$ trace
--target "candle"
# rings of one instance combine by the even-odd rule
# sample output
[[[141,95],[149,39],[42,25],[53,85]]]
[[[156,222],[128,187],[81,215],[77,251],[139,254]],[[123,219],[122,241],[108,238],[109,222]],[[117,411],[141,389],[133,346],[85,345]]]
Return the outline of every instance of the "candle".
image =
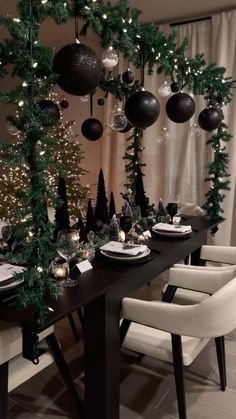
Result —
[[[79,241],[80,236],[78,231],[74,231],[69,233],[70,237],[71,240],[75,241]]]
[[[56,267],[54,267],[54,271],[53,273],[55,278],[65,278],[67,275],[67,269],[66,267],[58,266]]]
[[[125,233],[122,231],[119,232],[119,237],[120,241],[124,242],[125,240]]]

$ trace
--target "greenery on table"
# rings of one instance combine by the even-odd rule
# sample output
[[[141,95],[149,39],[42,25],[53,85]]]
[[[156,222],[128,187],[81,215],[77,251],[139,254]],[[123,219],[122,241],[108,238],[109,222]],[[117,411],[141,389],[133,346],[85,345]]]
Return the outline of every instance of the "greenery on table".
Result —
[[[56,143],[56,139],[50,133],[51,128],[47,125],[47,117],[37,104],[40,99],[46,97],[58,79],[52,68],[53,51],[42,44],[39,35],[40,24],[48,17],[52,17],[58,25],[64,23],[74,15],[82,20],[81,36],[85,34],[90,27],[99,38],[102,47],[106,48],[110,45],[121,52],[136,67],[141,69],[146,68],[150,75],[154,72],[163,73],[195,93],[203,95],[211,106],[217,105],[223,112],[223,106],[231,101],[233,83],[231,78],[225,78],[225,69],[214,65],[206,66],[202,54],[189,59],[185,55],[187,39],[178,47],[175,32],[165,36],[155,24],[141,24],[140,19],[140,10],[128,7],[128,0],[119,0],[115,6],[108,2],[100,0],[20,0],[18,4],[19,18],[8,16],[0,18],[0,24],[8,30],[10,37],[0,44],[0,78],[9,73],[16,77],[16,83],[10,91],[0,93],[0,103],[14,104],[18,113],[18,117],[10,116],[9,119],[23,134],[21,141],[16,145],[13,154],[10,146],[2,145],[5,163],[12,166],[22,164],[27,167],[28,185],[17,193],[22,205],[16,214],[17,223],[13,231],[17,241],[23,243],[14,256],[16,261],[25,263],[27,269],[22,275],[25,281],[19,291],[19,303],[21,307],[34,306],[38,322],[42,321],[49,311],[44,296],[58,297],[57,283],[48,276],[48,269],[50,262],[56,255],[56,246],[52,239],[54,226],[48,221],[47,208],[48,200],[57,205],[57,199],[46,179],[45,173],[49,170],[54,170],[63,175],[63,169],[53,157],[52,150]],[[223,198],[221,191],[228,189],[227,172],[228,155],[221,142],[231,139],[223,122],[216,133],[209,141],[214,151],[214,159],[209,168],[209,177],[210,187],[205,208],[208,214],[216,218],[222,210],[220,204]],[[106,92],[112,93],[119,99],[126,98],[132,91],[141,89],[141,85],[138,81],[129,88],[120,82],[120,77],[113,79],[110,71],[103,71],[100,87]],[[141,165],[139,158],[141,132],[134,130],[131,139],[135,162],[130,157],[129,150],[126,157],[132,164],[127,166],[131,188],[135,183],[136,167]],[[48,152],[41,155],[42,147]]]

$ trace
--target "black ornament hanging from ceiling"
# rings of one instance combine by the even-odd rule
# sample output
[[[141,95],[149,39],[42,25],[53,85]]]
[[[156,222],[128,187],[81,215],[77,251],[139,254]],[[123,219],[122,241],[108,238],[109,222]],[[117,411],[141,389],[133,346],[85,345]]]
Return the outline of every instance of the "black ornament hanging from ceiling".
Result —
[[[54,72],[59,75],[58,81],[57,82],[61,89],[70,94],[78,96],[83,96],[92,92],[99,83],[101,75],[101,68],[99,60],[96,54],[92,49],[85,45],[80,43],[72,43],[61,48],[55,55],[53,65]]]
[[[143,129],[148,127],[155,123],[159,115],[160,111],[160,107],[159,102],[155,96],[151,92],[145,91],[139,91],[130,96],[127,100],[125,104],[125,113],[130,124],[135,127]]]
[[[195,109],[195,103],[192,97],[189,95],[185,93],[180,92],[171,96],[168,100],[166,104],[166,112],[169,119],[176,123],[183,123],[187,121],[193,116]]]
[[[203,109],[199,115],[198,120],[199,125],[203,130],[210,131],[217,129],[220,124],[222,120],[222,115],[221,111],[218,108],[215,107],[211,108],[207,108]]]
[[[84,137],[89,140],[91,141],[95,141],[102,137],[103,131],[103,127],[101,123],[98,119],[94,118],[87,118],[83,123],[81,127],[81,131]]]
[[[43,112],[44,110],[44,116],[43,125],[48,126],[52,126],[56,124],[59,120],[61,115],[60,116],[60,111],[58,107],[53,101],[46,99],[45,99],[38,102],[38,105]]]

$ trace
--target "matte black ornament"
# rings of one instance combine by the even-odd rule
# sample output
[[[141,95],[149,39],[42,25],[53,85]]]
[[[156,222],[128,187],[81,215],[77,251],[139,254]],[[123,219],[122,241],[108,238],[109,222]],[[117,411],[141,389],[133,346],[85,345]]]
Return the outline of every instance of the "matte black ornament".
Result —
[[[40,109],[45,111],[45,118],[43,122],[44,125],[47,126],[52,126],[56,124],[59,121],[60,117],[60,111],[58,107],[53,101],[45,99],[38,102],[38,107],[39,105]]]
[[[87,118],[83,123],[81,127],[81,131],[84,137],[89,140],[91,141],[95,141],[99,139],[102,136],[103,132],[103,127],[100,121],[95,118]]]
[[[133,83],[134,79],[134,73],[132,71],[128,70],[124,72],[122,76],[122,81],[127,84],[129,84]]]
[[[123,130],[119,130],[120,133],[126,133],[130,131],[133,127],[131,123],[130,125],[129,121],[127,125]]]
[[[170,120],[177,123],[182,123],[187,121],[191,118],[194,113],[195,109],[195,103],[191,96],[185,93],[180,92],[175,94],[169,98],[166,104],[166,113]]]
[[[65,46],[57,52],[54,58],[53,68],[55,73],[59,75],[58,84],[63,90],[72,95],[83,96],[88,94],[94,90],[99,83],[101,70],[99,59],[93,50],[84,44],[74,43]]]
[[[155,123],[159,115],[160,111],[160,107],[159,102],[155,96],[151,93],[147,91],[140,91],[128,97],[125,106],[125,113],[129,122],[135,127],[143,129],[148,127]]]
[[[178,82],[176,81],[174,81],[170,84],[171,90],[173,93],[177,93],[180,89],[180,86]]]
[[[210,131],[217,129],[220,124],[222,120],[222,115],[220,110],[216,108],[206,108],[199,113],[198,121],[199,125],[203,130]]]
[[[97,104],[100,106],[103,106],[105,102],[103,98],[101,97],[97,100]]]
[[[60,103],[61,108],[66,109],[69,107],[69,103],[66,99],[62,99]]]

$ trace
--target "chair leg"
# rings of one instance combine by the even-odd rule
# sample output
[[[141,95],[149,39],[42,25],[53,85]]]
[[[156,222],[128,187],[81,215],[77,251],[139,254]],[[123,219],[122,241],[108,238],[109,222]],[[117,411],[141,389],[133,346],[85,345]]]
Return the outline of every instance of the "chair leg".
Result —
[[[225,345],[224,336],[220,337],[215,338],[215,343],[217,355],[218,364],[220,379],[221,390],[224,391],[225,391],[227,383],[226,374],[225,354]]]
[[[79,319],[81,324],[82,330],[84,333],[84,316],[81,308],[78,308],[77,311]]]
[[[7,412],[8,392],[8,362],[5,363],[1,365],[0,366],[0,419],[6,419],[7,417]]]
[[[85,417],[84,416],[84,408],[83,403],[80,398],[77,392],[72,378],[67,364],[66,363],[63,355],[54,333],[52,333],[45,338],[48,345],[51,353],[56,364],[60,372],[67,387],[68,391],[69,395],[70,394],[77,409],[81,418]]]
[[[68,318],[70,325],[71,328],[75,339],[75,342],[79,342],[80,338],[77,328],[75,324],[74,319],[72,314],[68,314]]]
[[[186,406],[185,394],[184,383],[184,371],[182,351],[182,347],[181,336],[173,334],[171,334],[172,345],[173,357],[174,370],[175,378],[176,390],[178,406],[179,415],[179,419],[187,419]]]
[[[120,346],[121,346],[124,340],[130,326],[131,322],[131,321],[127,319],[123,319],[123,320],[120,327]]]

